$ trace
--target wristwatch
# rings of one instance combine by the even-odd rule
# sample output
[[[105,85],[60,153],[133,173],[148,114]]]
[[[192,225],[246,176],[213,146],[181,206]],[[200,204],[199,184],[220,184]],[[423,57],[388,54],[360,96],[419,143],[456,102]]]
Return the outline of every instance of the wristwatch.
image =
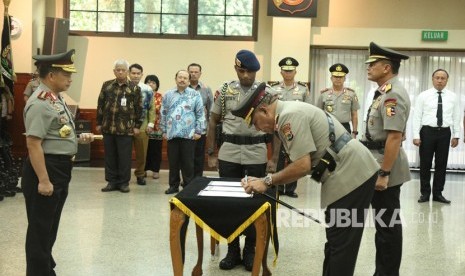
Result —
[[[358,131],[352,131],[353,134],[358,135]]]
[[[212,156],[214,152],[215,151],[211,148],[208,148],[207,151],[208,156]]]
[[[383,177],[389,176],[391,172],[389,171],[385,171],[381,169],[378,171],[378,176]]]
[[[266,187],[271,187],[273,184],[272,176],[273,175],[269,174],[264,178],[264,183],[268,186]]]

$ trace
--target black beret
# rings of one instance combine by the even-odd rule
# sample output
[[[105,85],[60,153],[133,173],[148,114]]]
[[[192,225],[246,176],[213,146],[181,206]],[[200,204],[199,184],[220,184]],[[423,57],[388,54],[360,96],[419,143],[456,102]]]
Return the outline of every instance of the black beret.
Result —
[[[252,92],[247,94],[235,109],[230,112],[235,116],[243,118],[249,126],[251,125],[254,109],[260,104],[264,98],[269,92],[267,90],[268,85],[263,82]]]
[[[333,65],[329,68],[329,72],[330,71],[332,76],[340,77],[345,76],[348,72],[349,74],[349,70],[344,64],[338,63],[337,63]]]
[[[365,61],[365,63],[371,63],[381,59],[390,60],[401,63],[399,62],[403,60],[410,58],[408,56],[395,51],[388,48],[382,47],[378,45],[373,42],[371,42],[369,48],[369,56],[368,60]]]
[[[291,57],[285,57],[279,62],[279,66],[280,66],[282,70],[289,71],[295,70],[295,69],[299,64],[299,62],[295,59]]]
[[[236,55],[235,61],[235,65],[241,68],[251,71],[255,72],[259,70],[260,70],[260,64],[254,53],[248,50],[240,50]]]
[[[60,68],[64,71],[73,73],[77,72],[75,67],[74,64],[75,50],[73,49],[67,52],[58,54],[50,55],[36,55],[32,57],[35,61],[36,60],[35,64],[38,68],[39,67],[43,65],[47,65],[53,67]]]

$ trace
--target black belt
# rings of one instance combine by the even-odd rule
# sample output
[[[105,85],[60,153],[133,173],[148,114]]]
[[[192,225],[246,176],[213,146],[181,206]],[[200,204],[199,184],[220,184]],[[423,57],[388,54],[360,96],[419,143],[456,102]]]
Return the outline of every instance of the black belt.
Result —
[[[50,159],[64,161],[72,161],[74,159],[74,155],[70,155],[54,154],[46,154],[44,155],[46,159]]]
[[[385,147],[385,141],[359,141],[369,149],[372,150],[377,150],[386,148]]]
[[[239,145],[250,145],[270,142],[269,139],[269,135],[255,136],[246,136],[234,135],[224,134],[223,137],[223,142],[227,142]]]
[[[450,127],[435,127],[424,125],[421,127],[426,129],[438,131],[446,130],[450,130]]]

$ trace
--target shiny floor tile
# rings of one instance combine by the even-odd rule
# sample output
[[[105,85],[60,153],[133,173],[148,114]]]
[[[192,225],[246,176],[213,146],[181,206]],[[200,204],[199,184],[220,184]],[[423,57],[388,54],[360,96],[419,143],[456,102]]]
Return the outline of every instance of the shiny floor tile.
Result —
[[[68,199],[63,212],[58,238],[54,250],[57,274],[61,276],[172,275],[169,241],[169,195],[163,194],[167,186],[167,171],[163,171],[159,180],[147,178],[147,186],[137,186],[134,179],[130,186],[131,192],[127,194],[117,192],[103,193],[99,191],[105,184],[103,170],[91,168],[74,168]],[[465,275],[465,192],[464,185],[465,175],[448,173],[444,196],[452,201],[451,206],[434,202],[419,204],[417,200],[419,195],[418,173],[413,173],[414,179],[403,185],[401,196],[404,241],[401,274],[409,276]],[[294,220],[281,223],[279,231],[281,249],[276,266],[272,266],[274,255],[271,249],[268,254],[268,263],[274,275],[321,275],[325,237],[324,228],[300,216],[293,216]],[[12,198],[6,198],[0,204],[0,275],[5,276],[25,275],[24,241],[27,224],[23,196],[19,194]],[[299,180],[297,199],[282,197],[285,202],[319,216],[319,185],[307,178]],[[356,268],[355,275],[372,275],[374,270],[374,227],[368,225],[364,233]],[[211,257],[207,242],[204,246],[204,275],[249,275],[241,265],[231,271],[221,271],[218,267],[219,260],[228,252],[226,244],[220,243],[218,255]],[[189,275],[196,261],[197,255],[194,226],[191,221],[187,238],[185,275]],[[205,240],[209,241],[209,235],[204,233]]]

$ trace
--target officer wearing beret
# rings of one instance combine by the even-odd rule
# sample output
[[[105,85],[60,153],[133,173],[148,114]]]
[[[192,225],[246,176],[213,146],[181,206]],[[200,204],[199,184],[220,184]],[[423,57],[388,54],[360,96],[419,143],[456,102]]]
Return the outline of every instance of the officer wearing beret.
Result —
[[[367,71],[368,79],[377,83],[379,87],[376,91],[368,113],[366,130],[362,141],[378,161],[381,167],[376,183],[375,191],[372,202],[372,206],[375,216],[380,216],[384,225],[375,220],[376,232],[375,239],[376,251],[376,268],[375,275],[399,275],[400,264],[402,257],[402,225],[400,217],[400,192],[402,184],[411,179],[406,153],[401,145],[403,140],[410,111],[410,99],[406,90],[402,85],[397,76],[401,61],[409,58],[402,54],[371,42],[369,48],[369,54]]]
[[[281,69],[281,74],[283,78],[283,81],[270,84],[272,87],[282,101],[298,101],[310,103],[309,89],[305,83],[295,81],[296,67],[300,64],[297,60],[291,57],[285,57],[278,64]],[[284,153],[284,149],[278,139],[275,138],[273,147],[274,151],[272,160],[278,159],[276,170],[280,170],[284,168],[286,161],[286,157]],[[285,185],[279,186],[279,194],[295,198],[299,196],[295,191],[297,187],[297,181]],[[268,167],[268,171],[274,171],[274,162],[269,160]]]
[[[326,111],[334,115],[343,125],[350,134],[351,132],[354,139],[358,133],[358,110],[360,108],[357,96],[354,90],[348,87],[344,87],[345,77],[349,73],[349,69],[345,65],[340,63],[336,63],[329,68],[331,76],[332,87],[328,88],[322,90],[317,103],[317,106]],[[351,131],[350,121],[352,123],[353,131]]]
[[[255,192],[262,193],[269,187],[288,183],[310,174],[314,180],[322,183],[321,190],[321,207],[326,208],[325,220],[329,227],[326,230],[327,242],[325,246],[325,260],[323,266],[323,275],[353,275],[367,210],[372,199],[379,166],[368,149],[363,146],[360,142],[350,136],[334,116],[322,110],[315,106],[300,102],[290,101],[282,101],[270,93],[269,88],[262,84],[231,113],[243,118],[257,129],[271,134],[276,133],[276,137],[280,139],[292,163],[282,170],[262,178],[248,177],[248,181],[242,178],[242,184],[247,193]],[[344,218],[340,217],[343,213],[348,214]]]
[[[246,172],[252,176],[260,177],[265,176],[266,172],[267,155],[266,138],[265,133],[256,130],[252,128],[241,118],[234,116],[230,111],[235,108],[246,96],[250,94],[258,87],[259,83],[255,79],[256,73],[260,68],[260,64],[253,52],[246,50],[242,50],[237,53],[234,63],[234,68],[237,74],[238,79],[225,83],[215,92],[214,103],[211,109],[207,138],[207,146],[208,162],[210,167],[214,167],[218,165],[220,177],[224,177],[243,178]],[[251,271],[255,252],[255,230],[252,226],[245,230],[246,238],[243,253],[243,262],[241,260],[239,238],[237,238],[228,245],[228,252],[226,256],[219,264],[220,269],[228,270],[233,268],[237,265],[243,263],[247,270]],[[216,126],[223,121],[222,131],[223,141],[223,145],[217,145],[215,139],[217,130]],[[220,147],[217,158],[214,154],[216,146]]]
[[[67,197],[69,183],[71,179],[72,157],[77,151],[77,143],[88,143],[93,141],[93,133],[82,133],[77,137],[72,115],[59,93],[68,90],[72,81],[71,77],[76,71],[74,64],[74,49],[65,53],[54,55],[40,55],[34,56],[40,79],[40,85],[28,100],[24,110],[24,118],[26,133],[26,141],[29,155],[24,164],[21,183],[25,199],[28,223],[26,242],[26,275],[55,275],[54,268],[56,264],[52,256],[52,248],[56,239],[61,213]]]

